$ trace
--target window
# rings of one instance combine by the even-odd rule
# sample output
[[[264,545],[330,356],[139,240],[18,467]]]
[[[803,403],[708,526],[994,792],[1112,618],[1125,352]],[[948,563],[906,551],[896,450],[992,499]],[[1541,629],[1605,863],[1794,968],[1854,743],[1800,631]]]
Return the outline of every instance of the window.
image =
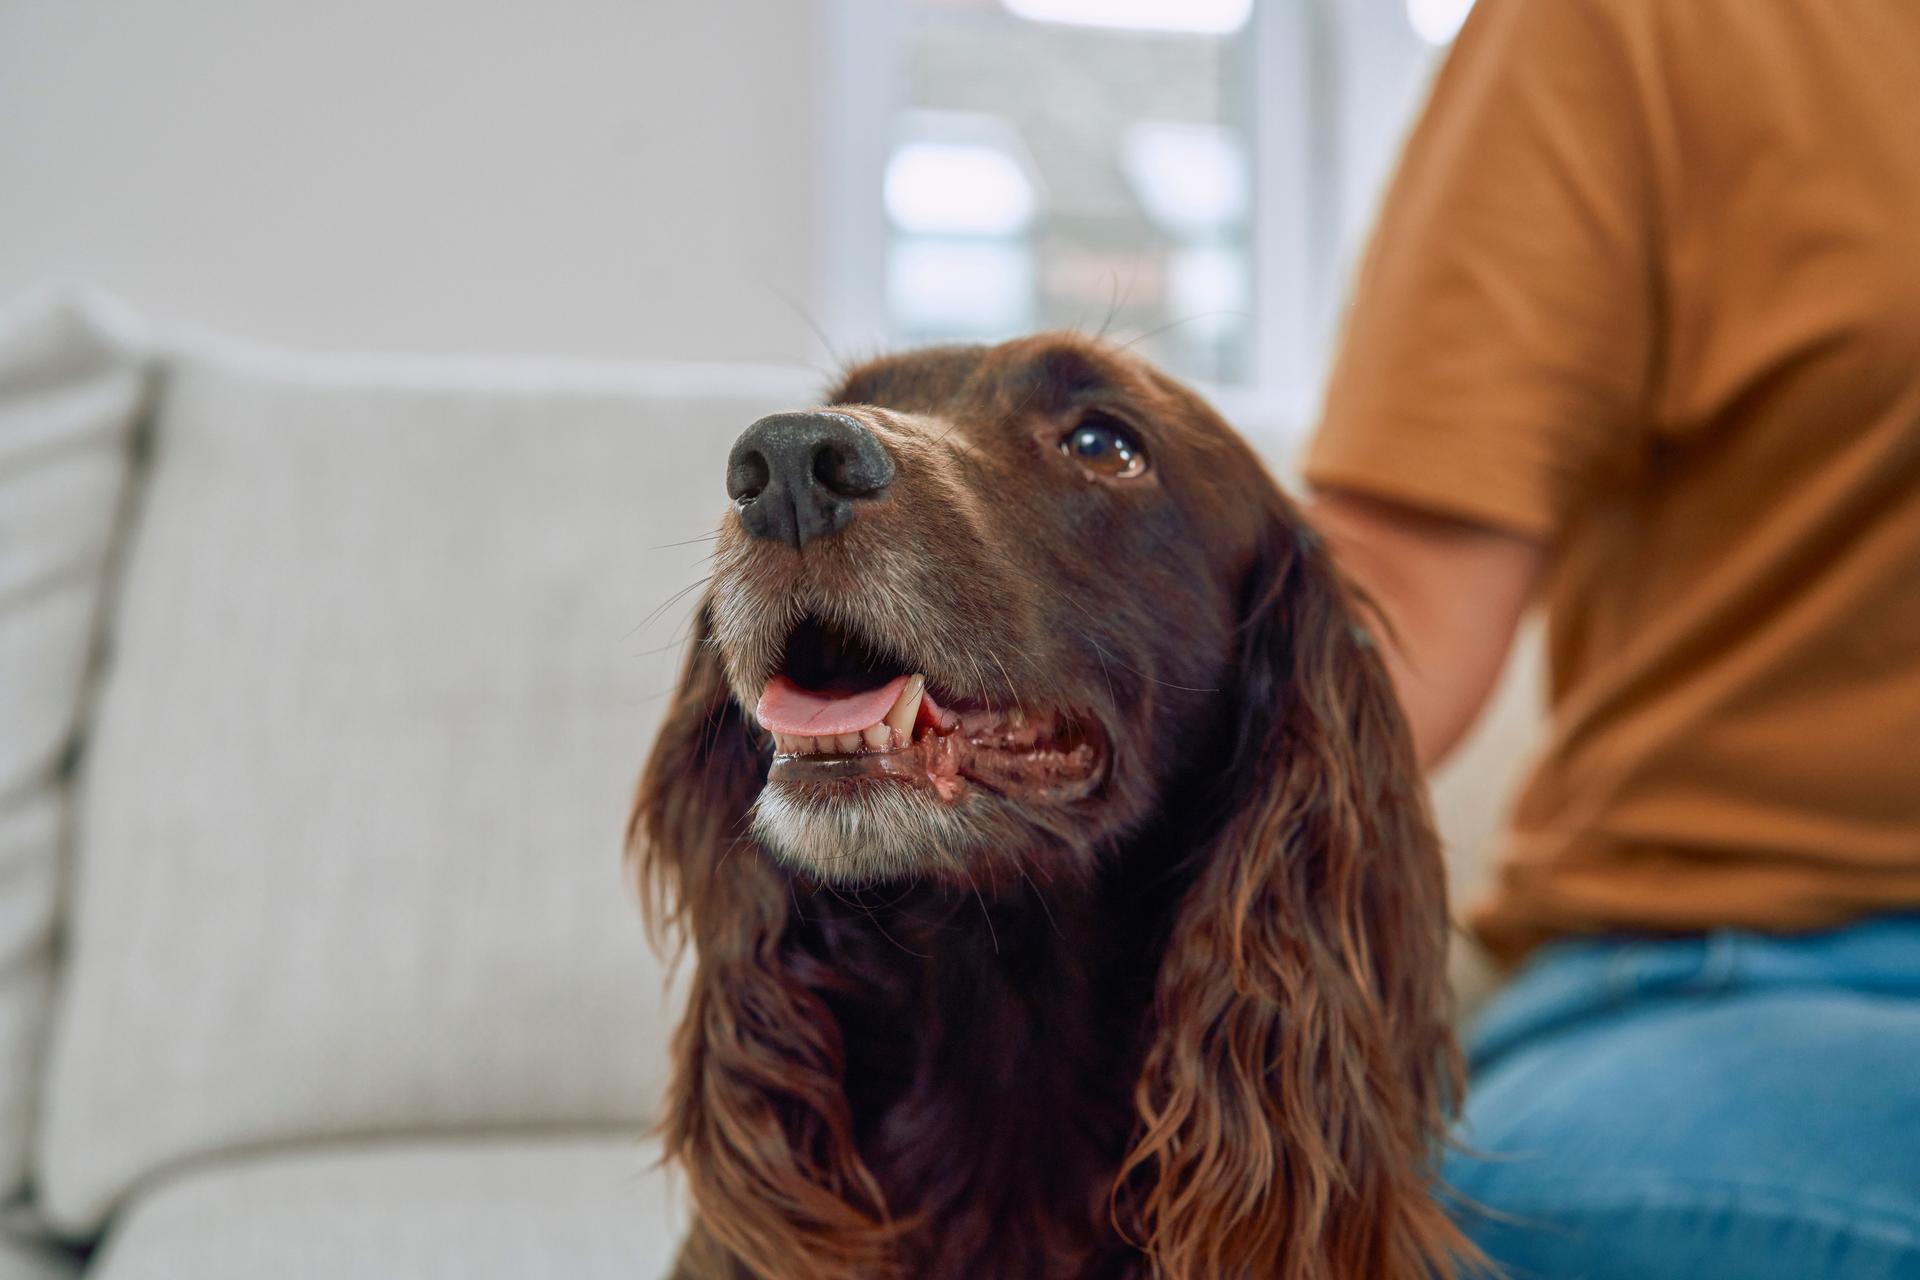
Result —
[[[827,34],[825,326],[837,340],[876,345],[996,339],[1045,327],[1103,329],[1204,388],[1246,428],[1269,436],[1298,429],[1312,416],[1347,274],[1435,55],[1464,18],[1469,0],[829,0]]]
[[[1251,363],[1249,73],[1244,36],[1249,0],[916,0],[908,6],[906,107],[896,117],[885,180],[889,235],[887,304],[895,332],[909,341],[980,338],[1039,328],[1076,327],[1147,333],[1158,357],[1194,378],[1244,382]]]

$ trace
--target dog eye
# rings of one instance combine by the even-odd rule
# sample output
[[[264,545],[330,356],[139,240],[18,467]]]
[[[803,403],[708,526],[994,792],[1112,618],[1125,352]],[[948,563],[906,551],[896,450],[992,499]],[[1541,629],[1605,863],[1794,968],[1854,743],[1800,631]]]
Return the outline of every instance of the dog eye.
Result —
[[[1129,478],[1141,475],[1147,468],[1147,454],[1118,420],[1108,415],[1096,412],[1086,416],[1060,439],[1059,447],[1063,453],[1094,474],[1107,478]]]

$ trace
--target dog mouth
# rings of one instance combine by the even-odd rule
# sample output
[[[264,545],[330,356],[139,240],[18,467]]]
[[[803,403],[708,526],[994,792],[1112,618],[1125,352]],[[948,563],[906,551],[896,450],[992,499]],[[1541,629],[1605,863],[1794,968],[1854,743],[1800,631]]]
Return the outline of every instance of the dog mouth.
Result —
[[[1061,710],[1038,708],[1020,702],[992,703],[969,699],[941,688],[918,664],[843,628],[809,615],[788,635],[779,669],[768,680],[757,705],[756,719],[772,739],[775,753],[768,781],[844,790],[863,782],[890,782],[929,788],[941,801],[958,802],[972,784],[1015,798],[1060,802],[1080,798],[1098,786],[1106,756],[1098,731]]]

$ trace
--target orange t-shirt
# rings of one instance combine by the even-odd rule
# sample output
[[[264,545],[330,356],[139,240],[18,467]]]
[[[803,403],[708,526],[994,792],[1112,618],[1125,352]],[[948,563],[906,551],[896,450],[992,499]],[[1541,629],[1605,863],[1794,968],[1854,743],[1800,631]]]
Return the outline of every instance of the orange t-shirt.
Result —
[[[1542,940],[1569,933],[1819,928],[1876,912],[1920,908],[1920,0],[1480,0],[1441,73],[1391,189],[1360,276],[1320,430],[1304,465],[1308,479],[1511,530],[1546,543],[1552,732],[1514,811],[1497,889],[1472,920],[1495,954],[1511,961]]]

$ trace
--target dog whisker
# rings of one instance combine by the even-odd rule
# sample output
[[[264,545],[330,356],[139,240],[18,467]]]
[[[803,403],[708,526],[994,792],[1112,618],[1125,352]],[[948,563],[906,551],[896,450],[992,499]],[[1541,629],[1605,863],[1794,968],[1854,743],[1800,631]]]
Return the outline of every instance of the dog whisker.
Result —
[[[1221,691],[1218,687],[1201,687],[1187,686],[1154,677],[1133,667],[1105,649],[1092,634],[1076,625],[1074,629],[1096,652],[1104,663],[1109,660],[1123,669],[1155,685],[1185,692],[1202,693],[1217,693]],[[1051,592],[1066,604],[1078,609],[1091,620],[1093,616],[1084,606],[1060,589],[1035,577],[1034,584]],[[1109,676],[1109,688],[1111,693],[1111,682]]]
[[[998,934],[989,911],[971,872],[965,871],[966,877],[974,898],[978,905],[981,916],[987,927],[993,952],[996,956],[1000,953]]]
[[[1020,875],[1033,890],[1034,898],[1045,916],[1050,930],[1058,938],[1064,941],[1066,937],[1059,927],[1044,894],[1025,866],[1021,866],[1018,870]]]
[[[621,637],[623,641],[642,631],[689,594],[702,588],[710,582],[713,575],[708,574],[676,591],[654,609],[638,624]]]
[[[690,546],[704,543],[717,541],[722,535],[719,531],[684,540],[651,546],[648,551],[659,551]]]

